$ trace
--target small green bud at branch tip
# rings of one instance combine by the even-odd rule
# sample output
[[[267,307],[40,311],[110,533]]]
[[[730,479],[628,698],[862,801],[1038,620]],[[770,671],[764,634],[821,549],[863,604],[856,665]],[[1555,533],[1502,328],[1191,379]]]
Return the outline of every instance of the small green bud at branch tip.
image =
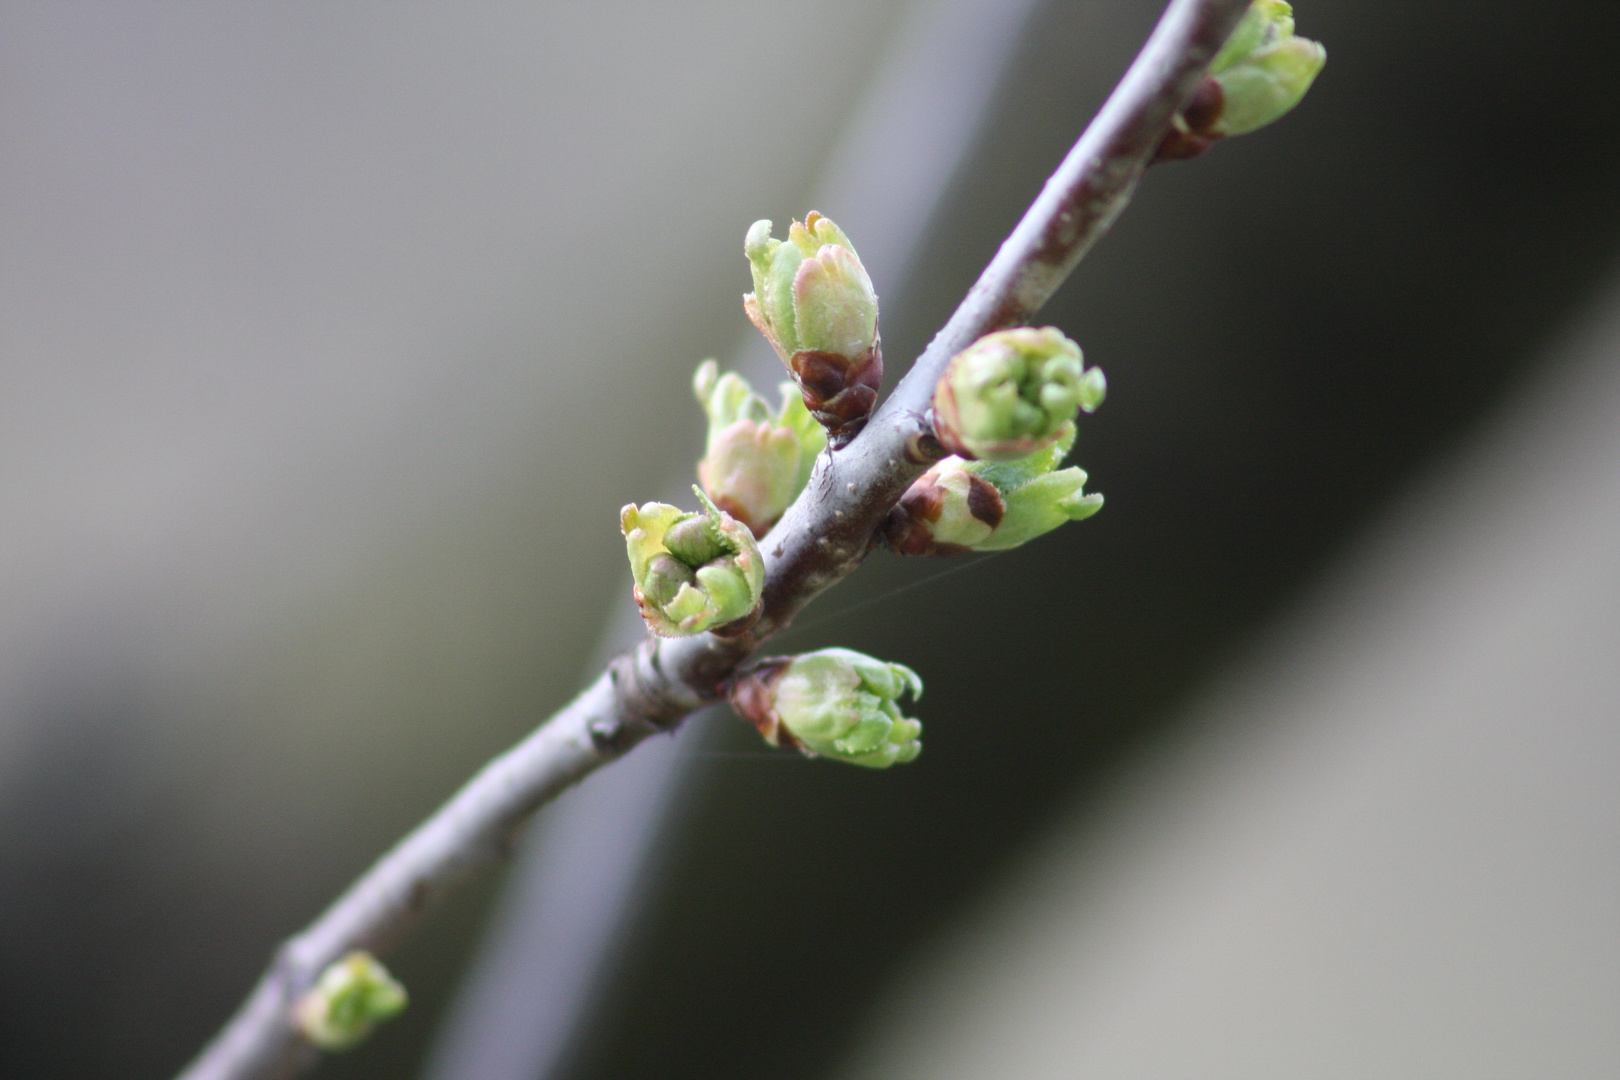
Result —
[[[1320,43],[1294,35],[1292,7],[1283,0],[1255,0],[1212,63],[1207,76],[1177,116],[1157,154],[1158,161],[1196,156],[1220,138],[1249,133],[1277,120],[1299,103],[1326,62],[1326,50]]]
[[[294,1008],[294,1017],[299,1029],[312,1044],[326,1051],[346,1050],[362,1042],[378,1024],[404,1009],[408,1000],[404,987],[368,952],[354,951],[327,967],[310,990],[299,999]]]

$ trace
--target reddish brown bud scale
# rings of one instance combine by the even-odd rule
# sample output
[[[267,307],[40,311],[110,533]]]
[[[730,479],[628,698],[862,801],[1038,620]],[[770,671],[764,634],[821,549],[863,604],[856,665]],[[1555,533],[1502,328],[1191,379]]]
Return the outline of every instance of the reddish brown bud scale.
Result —
[[[755,726],[768,744],[794,750],[802,749],[801,744],[782,723],[774,708],[774,693],[776,684],[791,662],[792,657],[775,657],[758,661],[739,674],[732,683],[728,695],[729,702],[736,712]]]
[[[1206,75],[1181,111],[1181,116],[1190,131],[1204,134],[1218,122],[1224,110],[1225,94],[1219,82],[1213,77]]]
[[[894,553],[902,555],[946,557],[972,550],[964,544],[936,541],[932,526],[941,520],[948,492],[938,483],[937,473],[930,471],[915,481],[888,515],[880,528],[883,538]],[[982,477],[968,474],[967,506],[970,514],[993,531],[1005,516],[1005,503],[999,491]]]
[[[1181,110],[1173,119],[1171,128],[1167,131],[1156,152],[1153,161],[1185,160],[1199,155],[1224,137],[1211,129],[1220,121],[1225,109],[1225,93],[1219,82],[1212,76],[1206,75]]]
[[[993,530],[998,526],[1005,515],[1006,508],[1000,492],[988,481],[979,476],[970,474],[970,481],[967,501],[970,514]]]
[[[916,431],[907,436],[905,443],[905,455],[907,460],[919,464],[932,465],[949,454],[934,433],[935,423],[931,407],[926,416],[926,425],[924,429]]]
[[[794,353],[788,363],[807,410],[827,429],[829,442],[835,449],[846,445],[865,424],[873,409],[880,389],[883,370],[880,340],[875,340],[871,348],[854,358],[817,350],[805,350]]]
[[[1172,128],[1166,134],[1155,154],[1153,163],[1190,159],[1203,153],[1220,140],[1221,136],[1195,134],[1187,132],[1182,132]]]

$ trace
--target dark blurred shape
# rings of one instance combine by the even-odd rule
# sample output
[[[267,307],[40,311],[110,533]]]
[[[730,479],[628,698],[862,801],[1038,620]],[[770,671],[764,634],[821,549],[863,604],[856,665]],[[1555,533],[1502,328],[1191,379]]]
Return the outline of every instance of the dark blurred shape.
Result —
[[[1612,857],[1620,830],[1620,664],[1620,363],[1620,274],[1610,273],[1597,302],[1542,349],[1547,359],[1460,447],[1420,475],[1294,604],[1176,711],[1175,725],[1122,759],[1114,774],[1070,804],[985,899],[906,962],[839,1078],[977,1080],[982,1077],[1293,1080],[1305,1076],[1603,1077],[1620,1053],[1620,863]]]

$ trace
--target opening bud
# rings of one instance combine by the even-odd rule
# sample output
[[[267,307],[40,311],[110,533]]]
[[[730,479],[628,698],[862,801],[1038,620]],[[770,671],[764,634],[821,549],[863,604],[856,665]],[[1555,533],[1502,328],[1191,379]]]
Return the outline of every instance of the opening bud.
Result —
[[[1218,135],[1236,135],[1251,132],[1281,117],[1300,102],[1326,61],[1326,49],[1318,42],[1295,36],[1291,5],[1281,0],[1254,0],[1235,32],[1212,63],[1210,73],[1223,91],[1224,108],[1209,130]]]
[[[902,716],[896,702],[905,692],[919,698],[923,687],[916,673],[902,665],[883,662],[852,650],[831,648],[801,655],[766,659],[748,667],[735,679],[730,697],[733,707],[758,728],[768,744],[799,749],[808,756],[820,755],[871,768],[886,768],[895,763],[912,761],[920,752],[921,722]]]
[[[898,554],[947,556],[967,551],[994,551],[1018,546],[1071,520],[1081,520],[1097,512],[1103,504],[1103,496],[1082,491],[1088,475],[1080,468],[1056,469],[1071,448],[1075,435],[1074,425],[1068,422],[1056,442],[1037,453],[1011,461],[967,461],[955,455],[942,459],[916,480],[885,520],[881,531],[890,548]]]
[[[707,413],[709,424],[705,456],[698,464],[699,483],[713,502],[748,527],[756,538],[763,537],[806,485],[816,456],[827,445],[826,431],[812,418],[793,384],[782,383],[782,406],[775,414],[742,377],[734,373],[719,374],[717,362],[709,359],[699,366],[694,378],[694,392]]]
[[[1079,410],[1093,411],[1101,403],[1106,387],[1099,369],[1084,369],[1079,346],[1055,328],[1024,328],[995,332],[979,339],[949,361],[936,386],[933,401],[934,432],[948,451],[969,459],[1007,460],[1021,458],[1055,443]]]
[[[686,636],[710,630],[720,634],[740,634],[759,617],[764,585],[763,559],[750,529],[720,509],[699,489],[694,488],[705,510],[694,514],[661,502],[624,506],[620,518],[633,574],[635,600],[648,627],[661,636]]]
[[[364,1040],[377,1024],[402,1011],[409,1000],[404,987],[368,952],[354,951],[327,967],[311,989],[302,996],[294,1006],[295,1019],[302,1033],[315,1046],[328,1051],[339,1051],[351,1048]]]
[[[971,470],[966,460],[953,454],[934,465],[911,485],[881,526],[890,549],[901,555],[955,555],[972,549],[988,539],[1005,517],[1006,503],[997,488]]]
[[[745,252],[750,264],[755,291],[744,295],[745,312],[782,358],[799,389],[806,409],[827,429],[834,446],[842,446],[863,426],[875,403],[882,376],[877,299],[870,280],[847,236],[829,219],[812,210],[803,223],[793,221],[786,242],[772,238],[770,220],[756,221],[745,236]]]
[[[1174,120],[1174,126],[1157,153],[1160,159],[1188,158],[1201,152],[1222,137],[1248,133],[1275,121],[1300,102],[1326,61],[1325,48],[1318,42],[1295,36],[1291,5],[1283,0],[1254,0],[1210,67],[1207,76]]]

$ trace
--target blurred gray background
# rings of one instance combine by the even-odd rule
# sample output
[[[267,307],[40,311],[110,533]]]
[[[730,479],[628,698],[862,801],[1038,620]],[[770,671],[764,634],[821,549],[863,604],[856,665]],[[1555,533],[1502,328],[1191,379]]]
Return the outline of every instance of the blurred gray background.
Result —
[[[952,564],[879,557],[800,620],[783,647],[855,646],[922,671],[926,753],[883,775],[762,752],[750,728],[721,715],[678,743],[631,902],[590,945],[593,977],[545,1073],[557,1077],[1243,1076],[1605,1076],[1620,1053],[1620,490],[1620,8],[1607,2],[1306,0],[1295,14],[1331,57],[1305,105],[1273,128],[1149,175],[1137,200],[1047,311],[1110,375],[1110,397],[1075,452],[1109,502],[1100,516],[917,589],[895,592]],[[704,355],[745,357],[743,229],[820,208],[850,228],[879,289],[891,382],[946,316],[1135,52],[1160,5],[1049,0],[999,25],[979,54],[907,107],[962,117],[961,158],[935,141],[900,156],[932,180],[849,179],[852,141],[909,115],[889,99],[935,27],[982,3],[895,3],[0,5],[0,1077],[163,1077],[181,1066],[245,994],[273,947],[473,771],[575,692],[627,601],[616,508],[666,489],[702,446],[689,372]],[[445,1034],[502,881],[491,876],[389,961],[414,994],[410,1012],[324,1075],[482,1075]]]

